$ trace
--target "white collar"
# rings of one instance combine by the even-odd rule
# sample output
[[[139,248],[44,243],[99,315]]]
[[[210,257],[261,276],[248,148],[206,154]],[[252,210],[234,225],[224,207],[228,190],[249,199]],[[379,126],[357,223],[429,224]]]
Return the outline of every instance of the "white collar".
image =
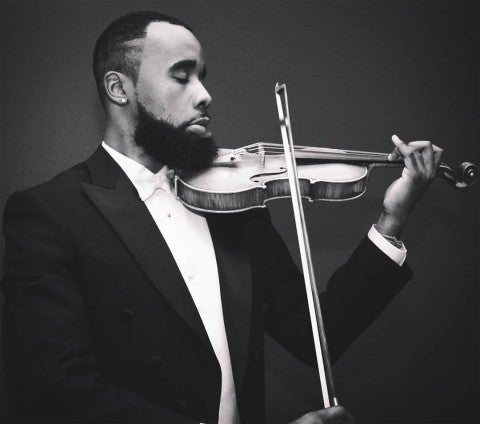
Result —
[[[148,199],[154,192],[157,188],[161,189],[167,193],[172,193],[171,180],[168,176],[169,170],[167,166],[163,167],[155,174],[133,159],[124,155],[102,141],[102,146],[118,164],[125,173],[135,187],[141,200],[144,201]]]

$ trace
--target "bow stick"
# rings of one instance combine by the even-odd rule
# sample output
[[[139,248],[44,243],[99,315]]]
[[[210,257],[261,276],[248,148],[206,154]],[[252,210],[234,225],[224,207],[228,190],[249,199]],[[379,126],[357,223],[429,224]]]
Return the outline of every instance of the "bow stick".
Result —
[[[311,256],[310,248],[300,191],[295,158],[295,153],[290,120],[286,85],[277,83],[275,87],[275,93],[285,156],[297,233],[308,304],[320,381],[322,391],[323,403],[325,408],[338,405],[338,401],[335,395],[333,376],[330,360],[318,293]]]

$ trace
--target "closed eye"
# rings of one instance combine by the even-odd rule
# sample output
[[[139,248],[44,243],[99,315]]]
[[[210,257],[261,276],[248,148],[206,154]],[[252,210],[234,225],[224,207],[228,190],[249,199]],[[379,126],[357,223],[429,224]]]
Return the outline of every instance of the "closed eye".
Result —
[[[196,60],[185,59],[175,63],[169,68],[170,74],[173,78],[179,82],[184,84],[189,82],[190,76],[191,73],[196,72],[198,65]],[[202,69],[198,70],[198,76],[201,81],[205,80],[206,74],[206,67],[203,65]]]
[[[189,80],[188,76],[174,76],[173,78],[177,81],[182,84],[185,84],[189,82]]]

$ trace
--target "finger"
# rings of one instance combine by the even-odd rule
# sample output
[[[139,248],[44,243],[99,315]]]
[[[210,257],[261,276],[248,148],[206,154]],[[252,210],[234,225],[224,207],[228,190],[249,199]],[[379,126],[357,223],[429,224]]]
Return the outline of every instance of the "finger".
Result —
[[[432,166],[436,169],[440,163],[443,152],[443,149],[433,144],[429,141],[414,141],[407,144],[410,146],[417,148],[422,151],[422,155],[426,164],[427,168],[430,168],[430,155],[432,152]]]
[[[435,145],[432,145],[432,146],[434,153],[435,168],[437,169],[441,161],[441,159],[443,155],[443,149]]]
[[[423,141],[413,141],[408,143],[408,146],[414,149],[413,155],[413,159],[417,165],[419,171],[425,176],[430,175],[430,170],[425,162],[425,155],[429,147],[431,147],[431,141],[421,140]]]
[[[396,161],[402,159],[402,156],[398,148],[396,147],[394,147],[393,151],[390,153],[387,159],[389,160],[387,161]]]
[[[416,160],[414,160],[413,156],[414,148],[409,146],[399,139],[399,137],[395,135],[392,136],[392,141],[398,149],[404,161],[405,167],[409,170],[418,173],[419,171]]]
[[[416,141],[412,141],[408,143],[409,146],[417,148],[421,151],[426,148],[429,144],[433,144],[429,141],[425,140],[418,140]]]
[[[427,162],[430,160],[430,156],[432,145],[431,141],[422,140],[420,141],[414,141],[407,143],[408,147],[415,149],[413,153],[413,159],[418,169],[422,174],[429,175],[433,172],[432,166]],[[433,160],[433,155],[431,157]]]
[[[396,145],[393,150],[389,155],[387,159],[390,161],[395,161],[403,159],[403,157],[400,151]],[[402,141],[395,135],[392,136],[392,142],[394,137],[395,137],[395,140],[398,140]]]
[[[422,153],[418,150],[414,148],[413,155],[413,160],[414,160],[418,170],[423,174],[426,174],[427,172],[426,166],[424,160]]]
[[[426,168],[429,175],[430,176],[435,174],[435,163],[434,152],[432,143],[429,143],[423,152],[423,157]]]
[[[412,147],[419,153],[414,152],[414,156],[416,160],[419,164],[419,169],[424,173],[430,173],[430,167],[428,163],[429,159],[429,155],[432,144],[430,141],[423,140],[421,141],[413,141],[407,144]]]

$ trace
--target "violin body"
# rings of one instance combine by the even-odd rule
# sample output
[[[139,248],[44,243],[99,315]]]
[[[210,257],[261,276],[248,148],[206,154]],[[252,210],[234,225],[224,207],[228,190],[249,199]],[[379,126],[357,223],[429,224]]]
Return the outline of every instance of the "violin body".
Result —
[[[218,157],[208,169],[197,172],[182,171],[175,174],[174,179],[175,192],[178,199],[191,209],[203,212],[222,213],[233,213],[245,211],[254,208],[264,208],[268,200],[291,197],[285,156],[280,145],[265,143],[257,143],[233,150],[220,148]],[[295,146],[295,155],[299,182],[300,196],[311,201],[343,201],[357,198],[365,192],[370,172],[374,167],[404,166],[402,161],[388,161],[388,154],[302,146]],[[466,162],[461,164],[456,172],[442,162],[439,167],[437,175],[458,188],[463,188],[472,185],[476,179],[477,169],[475,165]]]
[[[278,154],[269,154],[251,153],[242,149],[235,151],[226,152],[220,156],[220,160],[207,170],[197,173],[184,173],[175,176],[175,192],[177,197],[190,208],[204,212],[229,213],[240,212],[254,208],[265,207],[266,202],[273,199],[290,197],[290,189],[286,167],[285,156]],[[297,165],[301,196],[311,201],[323,200],[328,201],[339,201],[353,199],[360,196],[365,192],[369,173],[369,166],[344,163],[305,163],[299,158]]]

